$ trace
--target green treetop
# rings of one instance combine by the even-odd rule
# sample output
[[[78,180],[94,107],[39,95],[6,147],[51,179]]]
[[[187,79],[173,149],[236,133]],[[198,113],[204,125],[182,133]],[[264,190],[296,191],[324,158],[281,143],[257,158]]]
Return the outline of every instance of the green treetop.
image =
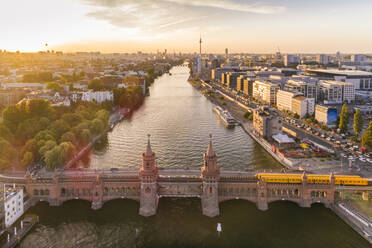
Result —
[[[362,129],[363,125],[363,119],[361,114],[360,109],[357,109],[355,114],[354,115],[354,123],[353,128],[357,136],[359,136],[360,133]]]
[[[339,127],[342,132],[346,132],[348,128],[348,113],[347,106],[345,103],[342,108],[340,116],[340,120]]]

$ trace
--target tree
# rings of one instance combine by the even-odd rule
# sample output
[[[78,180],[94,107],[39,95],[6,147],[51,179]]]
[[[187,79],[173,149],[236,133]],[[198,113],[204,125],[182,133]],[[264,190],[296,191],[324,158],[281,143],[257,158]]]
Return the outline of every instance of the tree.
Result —
[[[92,121],[91,122],[89,128],[91,132],[91,133],[95,134],[99,134],[103,132],[105,127],[103,123],[100,119],[97,118]]]
[[[66,121],[62,120],[55,120],[57,121],[53,122],[50,128],[50,130],[54,135],[55,138],[58,139],[66,132],[70,130],[70,126]]]
[[[22,166],[26,167],[30,165],[32,162],[33,164],[34,158],[33,153],[29,152],[26,152],[23,157],[22,161],[21,162]]]
[[[63,164],[63,148],[60,146],[55,146],[54,148],[50,150],[45,153],[45,162],[48,169],[53,169],[60,168]]]
[[[18,124],[25,120],[27,117],[27,113],[26,113],[16,105],[9,105],[2,113],[3,122],[14,134],[18,126]]]
[[[17,152],[13,146],[7,141],[4,139],[0,138],[0,168],[2,169],[6,169],[10,167],[15,159],[17,154]]]
[[[361,142],[364,147],[368,146],[368,147],[372,148],[372,122],[369,122],[368,128],[365,130],[362,136]]]
[[[76,152],[75,146],[70,142],[62,142],[60,145],[60,146],[62,149],[62,157],[63,163],[66,163],[72,159]]]
[[[65,133],[64,133],[61,138],[61,142],[71,142],[73,145],[76,141],[76,138],[74,133],[70,131]]]
[[[104,89],[104,84],[102,80],[97,78],[96,78],[92,80],[88,83],[88,88],[93,90],[94,91],[99,91]]]
[[[26,143],[23,147],[21,151],[21,154],[23,157],[25,153],[30,152],[34,155],[34,158],[36,158],[38,154],[39,149],[37,143],[38,142],[34,139],[31,139],[26,142]]]
[[[79,137],[80,137],[80,141],[84,144],[88,144],[90,142],[91,138],[91,133],[89,129],[83,129],[80,134]]]
[[[80,115],[76,113],[67,113],[62,115],[62,120],[63,120],[67,123],[72,127],[73,127],[81,123],[82,119],[81,115]]]
[[[45,142],[44,145],[45,146],[43,146],[39,149],[39,153],[42,157],[43,156],[45,155],[47,151],[52,150],[56,145],[57,147],[57,143],[53,140],[49,140]]]
[[[329,130],[328,127],[324,124],[322,124],[321,127],[322,130],[327,131]]]
[[[11,132],[8,127],[3,124],[0,123],[0,138],[2,138],[10,142],[13,138],[13,134]]]
[[[63,89],[61,85],[59,83],[55,82],[48,82],[46,88],[52,90],[54,92],[61,92]]]
[[[339,127],[342,132],[346,132],[348,129],[348,111],[347,106],[348,105],[344,104],[341,111],[340,118],[340,122]]]
[[[354,115],[354,123],[353,128],[357,136],[359,136],[360,133],[362,129],[363,125],[363,118],[361,114],[360,109],[356,109],[356,111]]]
[[[31,118],[38,118],[43,117],[50,118],[55,115],[54,114],[55,110],[51,108],[49,101],[42,99],[33,99],[29,101],[28,101],[26,110]]]

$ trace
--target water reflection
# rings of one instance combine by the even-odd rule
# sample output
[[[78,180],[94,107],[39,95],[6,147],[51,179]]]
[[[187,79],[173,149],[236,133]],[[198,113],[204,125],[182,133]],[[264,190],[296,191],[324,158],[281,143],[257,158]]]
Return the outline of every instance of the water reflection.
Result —
[[[267,248],[274,247],[336,247],[340,248],[355,247],[362,248],[371,246],[349,227],[330,210],[321,205],[316,204],[309,208],[300,208],[296,204],[288,202],[275,202],[270,204],[269,210],[264,212],[257,209],[255,204],[240,200],[227,201],[220,204],[221,215],[215,218],[209,218],[201,215],[201,205],[199,199],[185,199],[161,198],[159,205],[158,213],[154,216],[147,218],[138,215],[139,204],[131,200],[114,200],[107,203],[99,210],[91,210],[89,202],[77,200],[69,201],[59,207],[50,207],[45,203],[40,203],[29,211],[40,215],[40,223],[31,234],[23,240],[21,247],[28,248],[38,247],[42,248],[53,247],[57,248],[82,247],[163,247],[263,247]],[[216,231],[217,223],[222,223],[222,233],[219,238]]]
[[[209,134],[212,133],[215,149],[219,156],[218,161],[219,167],[226,169],[243,170],[247,168],[281,168],[281,166],[260,147],[239,127],[232,129],[226,129],[213,111],[213,104],[192,87],[187,81],[189,74],[187,67],[177,67],[172,69],[172,76],[167,74],[157,79],[150,89],[150,95],[142,106],[127,119],[116,126],[108,136],[108,146],[105,152],[96,152],[92,162],[95,168],[103,168],[120,167],[138,169],[141,162],[141,154],[147,141],[147,134],[151,133],[153,149],[156,153],[158,167],[182,168],[191,167],[197,168],[202,166],[202,154],[206,150]]]

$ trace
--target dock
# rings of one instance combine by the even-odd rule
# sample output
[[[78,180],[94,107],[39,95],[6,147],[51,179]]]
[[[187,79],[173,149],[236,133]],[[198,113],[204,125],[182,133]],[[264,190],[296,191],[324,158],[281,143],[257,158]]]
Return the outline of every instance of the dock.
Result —
[[[14,225],[4,230],[2,235],[5,235],[5,241],[1,244],[1,248],[12,248],[18,245],[21,241],[31,230],[39,221],[39,217],[35,215],[25,215],[19,223],[18,221],[18,225]]]

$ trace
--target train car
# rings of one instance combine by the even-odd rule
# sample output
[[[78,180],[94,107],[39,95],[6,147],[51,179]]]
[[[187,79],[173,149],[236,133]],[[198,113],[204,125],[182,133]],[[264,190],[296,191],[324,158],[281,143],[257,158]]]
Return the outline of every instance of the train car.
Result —
[[[302,174],[295,174],[273,173],[258,173],[257,176],[260,181],[262,177],[266,182],[271,183],[295,184],[302,184]],[[364,186],[371,185],[372,181],[359,176],[351,175],[335,175],[335,184],[340,185],[357,185]],[[307,182],[310,184],[330,184],[331,180],[330,175],[326,174],[327,175],[317,174],[307,174]]]
[[[257,175],[258,179],[259,179],[263,178],[266,182],[271,183],[282,183],[286,184],[290,183],[293,184],[298,183],[302,183],[302,174],[290,174],[272,173],[258,173]]]
[[[368,180],[359,176],[341,175],[335,175],[335,184],[340,185],[356,185],[367,186],[368,184]]]
[[[330,182],[330,175],[311,174],[309,174],[308,176],[307,174],[307,179],[308,183],[313,184],[329,184]]]

